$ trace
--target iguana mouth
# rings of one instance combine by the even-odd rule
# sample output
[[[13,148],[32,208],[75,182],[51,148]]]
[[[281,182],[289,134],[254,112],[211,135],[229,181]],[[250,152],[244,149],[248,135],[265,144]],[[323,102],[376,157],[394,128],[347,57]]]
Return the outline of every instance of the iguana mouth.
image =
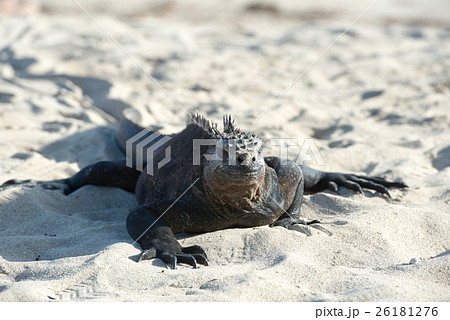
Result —
[[[220,166],[216,167],[213,174],[216,178],[221,180],[223,179],[228,183],[233,184],[237,183],[238,184],[243,184],[252,183],[259,178],[264,175],[264,167],[256,165],[251,166],[237,165],[227,165],[225,166]]]
[[[238,165],[234,165],[232,166],[228,166],[225,168],[220,168],[220,171],[230,176],[237,176],[242,177],[243,175],[252,176],[260,175],[262,172],[262,168],[258,166],[251,166],[253,167]]]

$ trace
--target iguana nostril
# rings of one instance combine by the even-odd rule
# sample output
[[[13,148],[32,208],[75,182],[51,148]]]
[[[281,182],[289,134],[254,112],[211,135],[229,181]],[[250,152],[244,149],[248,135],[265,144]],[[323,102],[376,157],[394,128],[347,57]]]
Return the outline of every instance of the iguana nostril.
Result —
[[[253,156],[252,161],[256,161],[256,157],[254,157]]]
[[[240,155],[237,157],[237,161],[241,164],[245,161],[246,157],[246,155]]]

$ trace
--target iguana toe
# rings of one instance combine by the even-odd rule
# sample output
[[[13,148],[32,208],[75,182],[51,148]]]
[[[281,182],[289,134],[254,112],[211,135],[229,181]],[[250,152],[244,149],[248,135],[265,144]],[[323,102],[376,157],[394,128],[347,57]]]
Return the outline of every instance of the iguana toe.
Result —
[[[332,236],[332,232],[322,226],[318,224],[315,224],[311,226],[311,227],[323,232],[328,235],[331,236]]]
[[[337,193],[338,191],[338,186],[335,182],[331,181],[328,181],[327,184],[327,189],[328,189]]]
[[[1,188],[5,188],[9,186],[21,184],[23,184],[33,181],[31,180],[25,180],[11,179],[3,183],[0,187]]]
[[[286,228],[289,230],[293,230],[304,234],[309,237],[310,236],[312,236],[312,232],[311,231],[307,226],[299,224],[294,224]]]
[[[363,195],[365,195],[364,192],[359,184],[350,180],[344,180],[346,181],[342,181],[341,184],[342,186],[348,189],[353,190]]]
[[[208,260],[206,256],[202,254],[193,254],[192,256],[196,259],[197,263],[207,266],[209,265],[209,264]]]
[[[176,255],[177,261],[178,263],[182,263],[190,265],[195,269],[198,267],[196,259],[192,255],[188,254],[181,253]]]
[[[167,253],[163,253],[159,258],[163,260],[166,264],[168,264],[171,269],[176,269],[177,260],[177,256],[172,254]]]
[[[153,259],[157,257],[155,249],[147,249],[149,250],[144,250],[141,254],[138,260],[138,262],[140,262],[144,260],[149,260]]]
[[[194,269],[198,268],[198,264],[201,264],[207,266],[209,265],[208,260],[204,251],[200,246],[193,246],[191,247],[182,248],[181,252],[167,252],[161,253],[155,248],[151,248],[147,250],[144,250],[138,260],[138,262],[145,260],[150,260],[156,258],[163,260],[171,269],[176,269],[177,263],[181,263],[191,265]]]
[[[362,188],[373,190],[382,194],[385,194],[388,198],[393,198],[387,188],[405,188],[409,186],[401,182],[393,182],[377,177],[370,177],[350,174],[332,173],[326,173],[321,182],[323,188],[332,190],[336,192],[339,186],[347,188],[355,191],[360,193],[364,195],[364,192]]]
[[[270,227],[279,226],[289,229],[290,226],[295,225],[305,225],[320,224],[320,221],[318,220],[317,219],[308,221],[299,219],[298,217],[289,217],[282,219],[278,220],[270,225]]]
[[[323,232],[330,236],[333,234],[331,232],[320,225],[321,222],[318,220],[309,220],[311,221],[302,220],[296,217],[288,217],[288,218],[280,220],[270,225],[271,227],[276,226],[281,226],[289,230],[293,230],[304,234],[308,236],[312,236],[311,227]]]
[[[66,179],[46,181],[30,180],[31,179],[24,180],[12,179],[3,183],[0,187],[0,191],[13,186],[21,186],[29,188],[40,187],[47,190],[58,190],[62,191],[66,195],[70,193],[70,188],[68,184]]]
[[[353,178],[352,182],[353,180],[356,184],[357,183],[364,188],[371,189],[383,194],[385,194],[390,198],[392,198],[387,188],[383,185],[370,181],[365,181],[359,178]]]
[[[383,178],[377,177],[371,177],[365,176],[355,175],[355,177],[369,181],[376,182],[374,183],[380,184],[386,187],[403,188],[409,188],[407,187],[409,186],[402,182],[395,182],[389,181]]]
[[[204,255],[200,254],[195,254],[179,253],[173,254],[165,253],[160,257],[164,262],[168,264],[171,269],[176,269],[176,267],[177,263],[181,263],[189,265],[196,269],[198,268],[198,264],[202,264],[206,266],[208,266],[208,261],[206,257]]]
[[[197,245],[192,245],[194,246],[186,247],[182,248],[182,252],[184,253],[191,254],[198,254],[203,255],[206,259],[207,257],[207,255],[203,248]]]
[[[286,229],[291,230],[293,230],[304,234],[308,236],[308,237],[313,235],[312,234],[311,228],[313,228],[322,232],[330,236],[333,234],[331,232],[322,226],[318,224],[302,225],[304,224],[293,224]]]

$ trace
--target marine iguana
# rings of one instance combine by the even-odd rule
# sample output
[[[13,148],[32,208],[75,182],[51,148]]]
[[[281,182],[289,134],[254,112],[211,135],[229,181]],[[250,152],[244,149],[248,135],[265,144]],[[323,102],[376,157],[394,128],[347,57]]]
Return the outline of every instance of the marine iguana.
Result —
[[[207,255],[201,246],[182,247],[175,237],[175,233],[204,233],[229,228],[242,228],[266,225],[290,227],[295,224],[305,224],[300,218],[300,209],[304,192],[312,193],[328,189],[337,192],[338,187],[345,187],[364,194],[362,188],[374,190],[390,197],[387,187],[403,188],[408,186],[401,182],[391,182],[381,178],[319,171],[293,161],[272,157],[264,157],[262,151],[262,140],[255,134],[240,131],[231,115],[223,116],[223,131],[219,130],[216,123],[195,112],[184,130],[171,136],[169,140],[156,149],[151,162],[147,161],[146,165],[156,165],[166,158],[165,150],[170,146],[172,159],[152,174],[137,169],[137,164],[127,166],[126,160],[112,162],[103,161],[86,167],[68,179],[52,181],[64,185],[66,195],[88,184],[100,186],[118,187],[130,192],[135,192],[139,206],[129,213],[126,224],[129,234],[144,249],[138,261],[159,258],[175,270],[177,263],[185,263],[197,268],[198,264],[208,265]],[[116,139],[123,151],[127,140],[145,130],[128,120],[122,120]],[[194,151],[194,139],[210,139],[213,143]],[[41,181],[34,183],[49,188],[57,188],[50,182]],[[31,181],[9,180],[1,187]],[[196,165],[195,151],[199,151],[202,155]],[[141,141],[155,132],[148,131]],[[131,156],[136,160],[136,152]],[[318,223],[316,219],[308,223]]]

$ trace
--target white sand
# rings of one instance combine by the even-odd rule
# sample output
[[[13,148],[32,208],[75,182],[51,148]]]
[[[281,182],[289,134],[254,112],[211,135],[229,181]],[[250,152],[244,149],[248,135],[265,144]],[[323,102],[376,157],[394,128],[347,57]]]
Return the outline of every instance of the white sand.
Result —
[[[266,138],[314,138],[327,164],[322,170],[362,173],[403,180],[411,187],[406,190],[392,190],[393,200],[368,192],[366,197],[341,188],[339,195],[327,192],[305,197],[302,211],[307,218],[320,219],[332,235],[312,229],[312,236],[280,228],[233,229],[193,236],[179,235],[182,245],[201,244],[207,251],[212,265],[195,270],[181,265],[170,271],[161,260],[135,263],[140,250],[125,230],[126,212],[136,206],[134,195],[118,189],[87,186],[67,197],[55,191],[16,187],[0,192],[0,301],[98,300],[205,301],[444,301],[450,300],[450,209],[450,26],[448,1],[410,1],[378,1],[307,73],[252,126],[254,122],[333,42],[371,3],[352,4],[348,1],[311,1],[298,5],[287,0],[264,12],[244,11],[249,2],[233,2],[229,7],[217,0],[201,5],[195,2],[159,1],[146,6],[137,1],[90,1],[85,7],[186,110],[197,109],[218,120],[223,113],[233,113],[243,129],[254,131]],[[12,178],[53,179],[67,177],[91,162],[123,158],[114,143],[114,122],[127,107],[133,109],[141,124],[157,126],[164,132],[175,132],[183,128],[186,115],[106,34],[70,1],[42,1],[41,13],[24,17],[0,16],[0,183]],[[383,91],[379,96],[362,100],[362,95],[370,91]],[[299,151],[292,147],[291,157]]]

